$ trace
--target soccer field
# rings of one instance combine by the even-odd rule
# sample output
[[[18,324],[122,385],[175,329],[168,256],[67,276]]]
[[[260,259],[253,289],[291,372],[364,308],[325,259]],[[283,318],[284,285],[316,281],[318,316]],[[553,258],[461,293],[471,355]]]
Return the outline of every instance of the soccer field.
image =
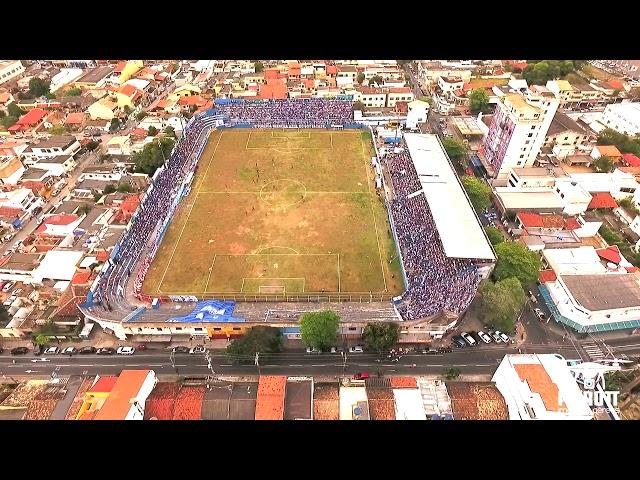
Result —
[[[402,291],[402,280],[383,201],[376,193],[370,159],[373,154],[369,131],[223,129],[212,132],[198,167],[191,192],[182,202],[167,232],[144,283],[143,292],[150,295],[192,295],[208,298],[218,295],[292,295],[322,293],[360,294],[370,293],[396,295]]]

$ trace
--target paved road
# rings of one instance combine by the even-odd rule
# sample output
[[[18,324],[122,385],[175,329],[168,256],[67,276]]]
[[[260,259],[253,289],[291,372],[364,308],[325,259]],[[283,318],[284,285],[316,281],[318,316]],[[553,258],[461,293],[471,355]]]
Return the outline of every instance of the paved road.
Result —
[[[510,345],[494,345],[456,350],[451,353],[434,355],[406,354],[396,364],[373,354],[348,354],[346,360],[339,354],[307,354],[303,351],[290,351],[279,354],[260,355],[260,373],[255,365],[233,365],[223,351],[211,350],[211,360],[215,373],[230,375],[243,374],[247,375],[264,374],[315,375],[336,375],[366,371],[390,374],[439,374],[452,367],[456,367],[466,374],[491,374],[506,353],[516,353],[517,349]],[[174,374],[187,375],[205,375],[210,373],[205,357],[201,355],[178,354],[174,356],[175,368],[172,364],[168,349],[139,352],[132,356],[119,356],[78,355],[71,357],[61,355],[36,357],[32,355],[12,356],[5,353],[0,356],[0,375],[48,375],[55,371],[60,375],[118,374],[122,369],[153,369],[159,374]],[[522,353],[558,353],[569,359],[579,358],[577,352],[571,345],[530,345],[522,349]]]

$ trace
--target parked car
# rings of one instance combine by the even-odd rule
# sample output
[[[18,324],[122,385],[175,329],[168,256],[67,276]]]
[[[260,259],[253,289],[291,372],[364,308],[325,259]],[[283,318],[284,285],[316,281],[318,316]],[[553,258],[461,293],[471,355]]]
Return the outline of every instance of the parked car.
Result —
[[[53,190],[51,194],[52,197],[56,197],[61,193],[61,189],[57,188]]]
[[[148,346],[145,344],[139,344],[134,348],[138,351],[144,351],[148,349]]]
[[[363,347],[361,346],[353,346],[349,348],[349,352],[352,353],[363,353]]]
[[[492,338],[486,333],[484,331],[480,331],[478,332],[478,336],[484,343],[488,344],[492,342]]]
[[[315,353],[321,353],[321,351],[313,347],[307,347],[306,349],[306,353],[310,353],[308,354]]]
[[[190,350],[189,347],[183,346],[177,346],[172,349],[173,353],[184,353],[188,354]]]
[[[477,342],[469,333],[465,332],[461,332],[460,336],[468,345],[472,346],[476,346],[477,344]]]
[[[429,347],[422,350],[422,353],[428,355],[432,355],[440,353],[438,349],[433,347]]]
[[[444,347],[439,347],[438,350],[439,353],[451,353],[453,350],[454,349],[450,346],[442,346]]]
[[[365,372],[360,372],[362,373],[356,373],[353,378],[355,380],[364,380],[369,378],[370,377],[369,373]]]
[[[128,346],[120,346],[116,351],[117,354],[124,355],[133,355],[135,351],[134,347]]]
[[[21,288],[19,288],[17,289],[12,292],[12,296],[17,296],[24,291],[23,290],[22,288]]]
[[[452,337],[452,341],[455,346],[459,348],[463,348],[467,346],[467,342],[459,335],[456,335]]]
[[[76,348],[71,346],[72,347],[67,347],[62,350],[61,354],[66,355],[73,355],[77,353],[78,351]]]
[[[334,353],[338,353],[338,351],[337,347],[331,347],[330,352],[331,353],[336,354]]]
[[[4,285],[2,289],[2,291],[6,293],[7,292],[11,291],[11,289],[15,286],[16,282],[12,281],[10,281]]]
[[[110,347],[101,347],[103,348],[99,348],[96,353],[99,355],[111,355],[115,353],[115,349]]]
[[[20,355],[28,353],[29,349],[26,347],[15,347],[9,352],[13,355]]]
[[[497,330],[494,332],[501,338],[504,343],[510,343],[510,338],[505,334]]]
[[[95,347],[91,346],[83,346],[79,351],[80,354],[94,354],[98,351],[97,350]]]
[[[4,306],[7,307],[11,306],[16,297],[8,297],[3,303]]]
[[[4,351],[4,348],[2,347],[0,347],[0,353],[1,355]]]
[[[493,339],[495,343],[502,343],[502,340],[500,336],[497,332],[491,332],[491,336]]]
[[[49,346],[51,347],[47,347],[44,352],[47,355],[53,355],[58,354],[60,350],[59,347],[53,346]]]
[[[538,308],[535,308],[534,311],[538,317],[540,321],[547,321],[547,317],[546,316],[542,310]]]
[[[528,294],[530,299],[532,303],[537,303],[537,299],[531,290],[528,290]]]
[[[17,234],[13,233],[8,233],[10,234],[7,234],[3,237],[2,238],[3,242],[8,242],[12,240],[15,236]]]
[[[196,345],[196,346],[190,349],[189,352],[191,354],[204,354],[206,351],[205,347],[202,345]]]

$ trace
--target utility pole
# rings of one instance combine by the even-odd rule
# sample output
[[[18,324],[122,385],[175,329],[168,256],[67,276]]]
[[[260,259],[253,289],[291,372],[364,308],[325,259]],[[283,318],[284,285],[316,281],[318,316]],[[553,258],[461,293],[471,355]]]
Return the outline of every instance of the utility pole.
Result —
[[[256,352],[254,361],[256,366],[258,370],[258,375],[261,376],[261,373],[259,361],[259,352]]]
[[[343,375],[347,374],[346,373],[347,358],[347,354],[346,351],[342,351],[341,353],[343,358]]]
[[[178,375],[178,370],[177,366],[175,362],[175,354],[173,349],[172,348],[170,355],[170,361],[173,368],[175,369],[176,375]]]
[[[162,144],[159,138],[158,137],[158,142],[162,156],[163,160],[163,164],[166,164],[166,158],[165,158]]]

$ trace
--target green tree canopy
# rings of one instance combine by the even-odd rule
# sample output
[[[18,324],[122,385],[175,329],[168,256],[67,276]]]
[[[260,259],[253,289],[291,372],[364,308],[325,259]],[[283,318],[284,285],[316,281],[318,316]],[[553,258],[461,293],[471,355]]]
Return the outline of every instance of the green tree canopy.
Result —
[[[173,138],[167,137],[159,137],[159,138],[145,145],[143,149],[132,156],[135,166],[134,171],[138,173],[143,173],[152,176],[159,167],[163,164],[165,159],[168,159],[175,142]]]
[[[49,133],[51,133],[53,135],[61,135],[65,133],[66,131],[64,125],[59,124],[53,126],[49,129]]]
[[[300,322],[300,332],[302,340],[308,347],[312,347],[322,351],[324,351],[335,345],[340,318],[335,312],[328,310],[323,311],[312,312],[302,315]]]
[[[598,134],[597,141],[597,145],[615,145],[622,153],[632,153],[640,157],[640,137],[631,138],[627,135],[619,133],[612,129],[606,128]]]
[[[386,323],[368,323],[364,328],[362,336],[367,350],[373,351],[377,353],[381,353],[387,351],[398,343],[400,332],[400,328],[398,324],[385,322]]]
[[[84,203],[79,206],[77,211],[79,216],[88,214],[92,209],[92,207],[91,205],[87,203]]]
[[[461,180],[466,192],[469,197],[472,204],[478,214],[491,205],[491,188],[484,181],[472,176],[464,176]]]
[[[480,318],[484,323],[507,333],[513,333],[515,329],[515,323],[526,301],[526,295],[519,280],[515,277],[511,277],[495,283],[487,280],[482,282],[479,289],[480,297]]]
[[[254,64],[254,67],[255,73],[259,73],[263,71],[264,70],[264,66],[262,62],[258,61],[257,60]]]
[[[266,326],[257,326],[252,328],[243,336],[232,341],[227,347],[226,352],[232,360],[237,363],[253,363],[254,359],[256,353],[278,353],[282,351],[284,343],[281,331],[277,328]]]
[[[49,336],[45,335],[39,335],[35,337],[34,342],[35,344],[39,346],[43,346],[49,343]]]
[[[467,153],[467,147],[460,141],[454,138],[445,138],[441,141],[447,153],[451,160],[461,166],[463,165],[463,161],[466,159]]]
[[[19,117],[26,113],[24,110],[17,106],[15,102],[11,102],[11,103],[7,105],[7,111],[9,116],[14,117]]]
[[[486,225],[485,230],[490,241],[493,246],[495,246],[503,242],[504,242],[504,237],[500,230],[498,228],[491,226],[487,226]]]
[[[7,309],[4,305],[0,304],[0,323],[3,327],[9,320],[9,315]]]
[[[81,95],[82,91],[80,88],[76,87],[74,87],[64,92],[64,96],[72,97]]]
[[[88,151],[92,151],[96,149],[99,146],[99,142],[92,140],[85,145],[85,147]]]
[[[612,159],[605,155],[603,155],[594,161],[594,165],[598,172],[607,173],[612,172],[614,168],[614,163]]]
[[[360,101],[357,101],[353,103],[353,109],[354,111],[359,110],[363,112],[365,111],[366,107],[364,103]]]
[[[158,133],[158,129],[154,126],[150,126],[148,129],[147,134],[148,136],[155,137]]]
[[[144,111],[141,111],[136,114],[136,119],[139,121],[143,120],[147,115],[148,114]]]
[[[133,111],[132,108],[128,105],[124,105],[123,110],[126,115],[129,115]]]
[[[528,248],[519,242],[508,241],[498,244],[495,248],[497,256],[497,262],[493,274],[496,280],[499,281],[512,277],[517,278],[524,286],[537,280],[538,273],[542,266],[540,258],[538,254],[529,250]]]
[[[50,93],[50,81],[42,79],[38,77],[33,77],[29,82],[29,94],[34,98],[40,97]]]
[[[369,85],[378,84],[376,85],[381,85],[383,82],[383,78],[379,75],[374,75],[369,81]]]
[[[116,190],[116,186],[112,184],[107,184],[109,185],[106,185],[103,191],[104,195],[114,193]]]
[[[448,380],[453,380],[457,379],[460,375],[461,374],[461,370],[459,368],[455,367],[450,367],[445,373],[445,378]]]
[[[163,133],[167,136],[171,137],[176,138],[175,130],[174,127],[170,126],[168,126],[164,129]]]
[[[545,85],[547,81],[562,77],[576,70],[575,62],[571,60],[543,60],[541,61],[529,60],[527,66],[523,72],[523,76],[529,84]]]
[[[640,214],[640,211],[633,200],[633,196],[629,196],[622,199],[617,202],[622,208],[628,212],[633,215],[637,215]]]
[[[359,72],[356,78],[357,81],[361,86],[365,79],[365,77],[364,73],[361,72],[360,74]]]
[[[489,96],[485,88],[476,88],[471,91],[469,95],[470,107],[471,112],[475,114],[486,111],[489,103]]]
[[[131,190],[131,185],[127,183],[123,182],[121,183],[119,183],[117,187],[117,191],[120,193],[129,193]]]
[[[114,117],[111,121],[109,128],[109,131],[113,132],[118,130],[121,126],[121,122],[119,118]]]

